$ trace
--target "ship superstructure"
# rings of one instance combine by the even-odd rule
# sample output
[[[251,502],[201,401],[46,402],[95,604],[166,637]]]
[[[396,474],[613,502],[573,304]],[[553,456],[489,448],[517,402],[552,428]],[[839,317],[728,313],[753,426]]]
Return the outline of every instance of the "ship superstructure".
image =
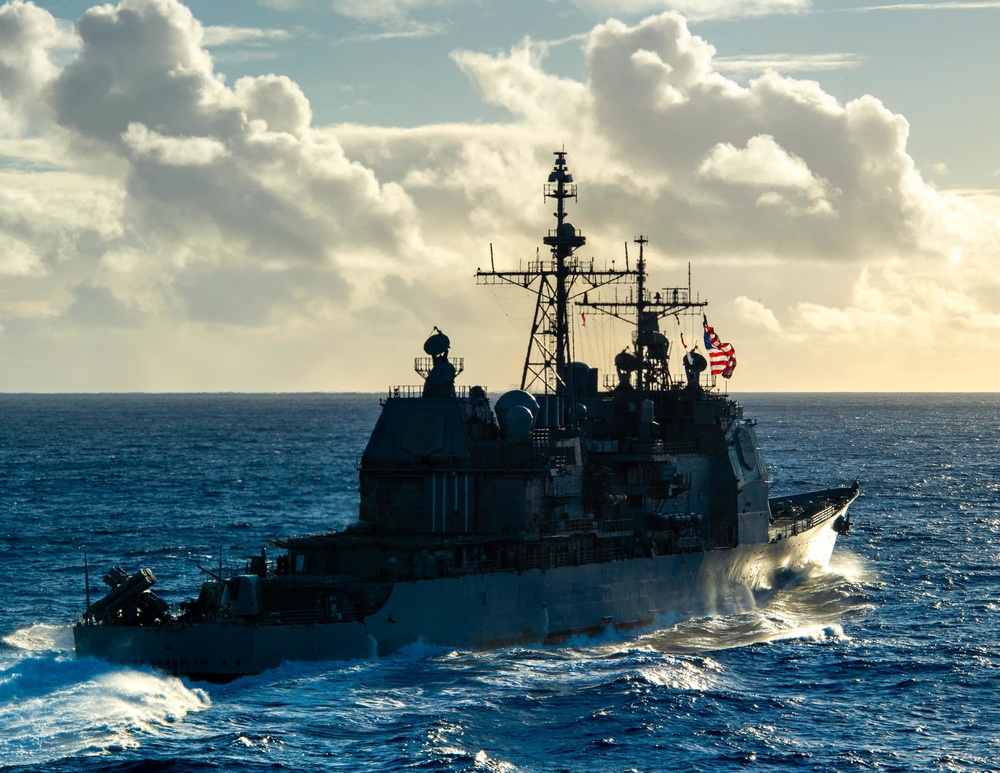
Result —
[[[423,385],[390,389],[359,466],[360,502],[358,522],[342,532],[274,540],[281,552],[271,562],[264,552],[237,575],[209,574],[198,597],[172,613],[150,590],[155,578],[148,568],[132,575],[116,567],[105,578],[109,595],[90,605],[74,631],[78,653],[121,662],[142,662],[201,678],[227,679],[273,667],[284,660],[353,658],[387,654],[418,639],[432,645],[483,647],[560,641],[572,635],[653,625],[658,615],[692,616],[745,604],[748,593],[771,587],[778,573],[828,562],[837,535],[849,529],[848,505],[857,496],[857,485],[769,500],[767,470],[754,429],[740,405],[715,389],[706,358],[694,349],[675,359],[660,321],[702,313],[705,305],[687,286],[649,291],[642,236],[635,266],[600,268],[575,256],[586,239],[567,219],[566,203],[577,195],[564,150],[558,152],[544,195],[556,203],[556,228],[543,239],[552,256],[515,270],[476,271],[480,284],[513,284],[535,293],[536,302],[520,387],[491,402],[483,387],[455,385],[465,363],[451,354],[451,339],[436,327],[414,363]],[[597,369],[573,359],[569,324],[574,313],[607,314],[629,323],[632,332],[604,385]],[[616,291],[609,299],[601,291],[612,284]]]

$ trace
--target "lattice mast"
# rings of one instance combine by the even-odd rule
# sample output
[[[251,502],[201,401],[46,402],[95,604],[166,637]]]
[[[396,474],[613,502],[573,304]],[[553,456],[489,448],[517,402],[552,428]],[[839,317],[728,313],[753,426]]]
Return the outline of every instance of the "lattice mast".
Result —
[[[575,251],[586,243],[586,239],[566,218],[566,200],[577,198],[577,188],[567,167],[565,151],[555,151],[556,161],[544,189],[544,198],[556,200],[556,229],[549,232],[542,242],[550,247],[552,259],[530,261],[526,269],[498,271],[492,266],[490,271],[476,270],[477,283],[491,285],[508,283],[536,291],[535,311],[522,376],[521,389],[563,397],[567,389],[567,366],[572,360],[570,333],[569,308],[572,301],[592,289],[633,277],[636,272],[609,269],[596,270],[592,261],[589,266],[582,266],[574,256]],[[575,287],[578,281],[584,286],[583,290]]]

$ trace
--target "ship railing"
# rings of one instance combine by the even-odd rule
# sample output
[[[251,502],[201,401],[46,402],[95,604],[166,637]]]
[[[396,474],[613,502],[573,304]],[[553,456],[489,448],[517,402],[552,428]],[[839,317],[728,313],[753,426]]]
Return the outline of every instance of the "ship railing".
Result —
[[[308,624],[321,622],[323,618],[322,611],[313,609],[315,610],[277,610],[268,612],[265,617],[265,622],[273,624]]]
[[[423,397],[424,385],[398,385],[389,389],[387,393],[388,398],[404,399],[413,398],[419,398]],[[455,385],[454,389],[456,397],[465,398],[469,397],[469,387],[462,385]]]
[[[619,449],[619,441],[616,439],[608,440],[584,440],[584,446],[585,450],[592,453],[617,453]]]
[[[699,444],[693,440],[686,442],[674,442],[676,443],[664,442],[662,445],[662,452],[668,454],[691,454],[698,453],[699,449]]]
[[[531,274],[550,273],[555,273],[559,267],[557,262],[546,260],[532,260],[527,262],[527,273]],[[578,260],[574,259],[568,259],[564,261],[564,268],[571,270],[578,269],[580,265]],[[549,237],[557,237],[557,232],[549,230]]]
[[[428,378],[438,360],[431,357],[416,357],[414,360],[414,370],[425,379]],[[454,357],[447,360],[454,368],[456,377],[464,371],[464,358],[458,357]]]
[[[661,440],[651,439],[637,439],[633,438],[626,441],[623,445],[623,452],[635,455],[661,454],[665,453],[665,445]]]
[[[831,518],[837,512],[837,506],[828,504],[818,510],[802,517],[779,516],[771,526],[769,533],[772,542],[799,534],[823,523]]]
[[[707,547],[703,538],[699,536],[683,536],[676,539],[677,552],[694,552],[703,550]]]
[[[607,562],[624,559],[628,554],[625,545],[621,541],[617,540],[613,542],[569,542],[559,545],[550,545],[538,554],[532,556],[530,560],[526,562],[525,568],[557,568]]]

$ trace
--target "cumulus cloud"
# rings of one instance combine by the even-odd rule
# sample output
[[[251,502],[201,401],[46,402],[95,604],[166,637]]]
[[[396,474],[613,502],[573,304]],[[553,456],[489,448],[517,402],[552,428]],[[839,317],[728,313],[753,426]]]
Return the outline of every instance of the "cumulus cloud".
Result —
[[[179,166],[207,165],[226,154],[226,146],[218,140],[206,137],[168,137],[151,130],[139,123],[130,123],[122,138],[126,147],[133,151],[136,157],[145,157],[155,159],[159,164]]]
[[[740,319],[750,324],[759,326],[772,334],[783,334],[783,329],[774,312],[759,302],[743,296],[738,296],[734,301],[734,306]]]
[[[307,319],[350,319],[351,307],[377,298],[381,277],[390,270],[404,273],[425,254],[413,205],[399,185],[379,183],[371,171],[347,158],[333,134],[313,131],[310,104],[296,84],[282,75],[243,78],[227,88],[205,48],[204,30],[188,9],[174,0],[128,0],[90,9],[77,24],[76,56],[60,70],[50,54],[62,42],[52,16],[33,6],[15,2],[0,8],[0,26],[12,41],[10,50],[31,52],[1,69],[5,115],[30,117],[35,123],[7,142],[7,151],[29,150],[60,173],[39,174],[36,167],[10,173],[0,203],[0,275],[45,278],[44,284],[10,286],[0,301],[0,315],[46,322],[46,330],[170,325],[179,322],[293,329]]]
[[[0,6],[0,136],[10,136],[30,129],[32,122],[44,120],[47,107],[43,95],[44,88],[56,75],[57,70],[51,59],[51,52],[60,48],[70,48],[73,44],[72,40],[51,15],[32,4],[18,0]]]
[[[286,132],[302,138],[312,123],[312,114],[309,102],[297,85],[287,77],[274,74],[252,78],[242,78],[237,81],[234,88],[235,100],[250,121],[261,120],[269,132]]]
[[[601,238],[629,223],[651,236],[651,250],[695,261],[698,271],[740,298],[733,306],[734,314],[772,337],[784,330],[787,342],[810,336],[813,352],[836,346],[852,351],[859,340],[885,340],[886,330],[908,338],[923,330],[922,348],[967,326],[966,309],[975,308],[988,320],[1000,285],[987,268],[995,259],[1000,225],[990,193],[981,201],[935,189],[924,181],[907,150],[908,122],[871,95],[842,103],[815,82],[768,72],[743,84],[730,79],[716,64],[715,49],[674,14],[662,14],[631,26],[615,20],[596,26],[586,40],[588,79],[580,83],[546,72],[544,46],[526,40],[502,55],[458,52],[453,56],[489,101],[509,109],[513,123],[498,135],[485,126],[471,132],[443,127],[407,132],[340,131],[347,152],[372,167],[381,178],[399,180],[418,202],[432,202],[425,191],[449,188],[472,209],[470,218],[486,231],[505,223],[518,245],[530,222],[516,202],[531,193],[520,186],[555,143],[537,138],[556,137],[574,151],[570,161],[583,192],[574,217],[587,224],[588,247],[605,254],[614,247]],[[785,388],[850,388],[852,370],[838,369],[839,385],[818,362],[776,386],[761,376],[758,385]],[[883,372],[869,372],[869,388],[876,388],[899,367],[895,353],[887,353]],[[473,190],[482,179],[513,181],[513,189],[501,194]],[[510,131],[517,130],[521,153],[510,152]],[[758,301],[739,295],[751,286]]]
[[[832,207],[827,198],[827,184],[815,176],[802,159],[791,155],[778,145],[770,135],[758,135],[747,140],[746,147],[739,149],[728,143],[721,143],[712,148],[699,166],[698,174],[727,184],[750,186],[764,191],[758,199],[758,205],[789,204],[785,192],[799,193],[809,200],[809,214],[832,214]],[[795,207],[791,206],[789,211],[796,212]]]
[[[520,314],[509,300],[465,282],[495,247],[498,266],[532,255],[550,223],[537,195],[556,149],[565,144],[581,195],[570,216],[588,237],[587,254],[615,258],[637,231],[647,234],[654,280],[690,261],[716,294],[737,302],[713,308],[713,319],[744,352],[754,347],[737,339],[736,320],[767,340],[811,337],[844,350],[859,338],[890,335],[932,346],[945,340],[943,326],[973,331],[974,321],[998,319],[1000,284],[994,274],[1000,223],[996,195],[944,193],[925,183],[907,149],[908,123],[871,95],[842,104],[814,81],[769,72],[743,83],[728,76],[709,42],[691,33],[682,17],[666,12],[632,25],[612,20],[594,27],[584,41],[588,77],[578,81],[546,70],[546,46],[526,39],[503,53],[454,52],[453,59],[487,101],[509,111],[505,123],[397,128],[315,125],[308,97],[291,79],[275,74],[226,82],[206,48],[212,37],[177,0],[124,0],[90,9],[78,22],[71,61],[57,66],[53,51],[67,49],[65,34],[46,11],[18,1],[0,7],[1,51],[23,52],[0,61],[0,126],[5,150],[24,161],[6,170],[0,204],[0,321],[7,358],[43,339],[55,358],[88,353],[67,343],[92,328],[94,351],[111,336],[144,364],[129,371],[159,388],[238,388],[242,377],[255,388],[375,388],[412,348],[414,330],[436,324],[462,331],[487,383],[513,382],[523,350],[494,316]],[[397,17],[422,4],[397,1],[340,10]],[[740,375],[769,386],[744,356]],[[260,363],[299,363],[280,370]],[[205,380],[185,382],[188,370]]]

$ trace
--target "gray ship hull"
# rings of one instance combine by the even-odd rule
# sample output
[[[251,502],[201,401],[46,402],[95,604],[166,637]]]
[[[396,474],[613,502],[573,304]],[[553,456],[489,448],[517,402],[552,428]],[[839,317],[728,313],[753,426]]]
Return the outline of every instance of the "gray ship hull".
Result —
[[[169,672],[218,681],[256,673],[296,660],[354,660],[386,655],[418,640],[432,646],[483,648],[521,644],[555,643],[576,635],[595,634],[609,628],[620,630],[649,627],[657,621],[736,611],[752,606],[754,594],[768,590],[786,573],[828,564],[835,544],[837,519],[847,508],[846,504],[831,517],[804,532],[767,543],[731,548],[517,572],[495,572],[395,584],[386,603],[375,613],[359,622],[272,625],[236,620],[214,623],[172,623],[149,626],[106,626],[82,623],[74,628],[77,656],[92,656],[123,664],[150,664]]]

